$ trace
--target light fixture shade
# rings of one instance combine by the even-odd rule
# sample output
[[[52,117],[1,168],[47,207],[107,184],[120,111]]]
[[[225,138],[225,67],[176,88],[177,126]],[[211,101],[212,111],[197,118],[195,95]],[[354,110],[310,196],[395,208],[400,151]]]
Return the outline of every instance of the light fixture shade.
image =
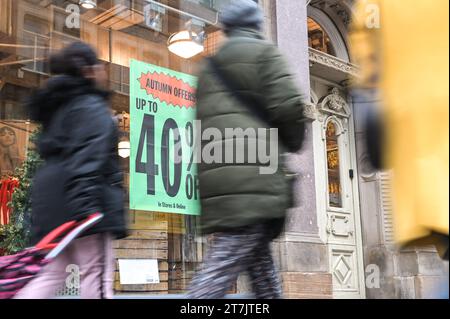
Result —
[[[172,35],[169,39],[168,43],[168,47],[169,51],[183,58],[188,59],[193,57],[199,54],[204,51],[204,46],[194,40],[197,36],[197,33],[186,31],[181,31]]]
[[[87,9],[91,9],[96,8],[97,5],[96,0],[80,0],[79,3],[83,8]]]
[[[128,141],[120,141],[118,145],[118,152],[119,156],[123,158],[127,158],[130,157],[130,142]]]

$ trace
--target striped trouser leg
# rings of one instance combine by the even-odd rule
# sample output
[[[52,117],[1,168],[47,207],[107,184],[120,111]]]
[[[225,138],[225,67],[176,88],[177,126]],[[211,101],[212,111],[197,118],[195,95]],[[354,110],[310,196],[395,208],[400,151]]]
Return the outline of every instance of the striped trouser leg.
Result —
[[[195,275],[190,287],[188,295],[188,299],[219,299],[224,297],[226,293],[236,281],[240,273],[245,271],[249,271],[253,286],[256,294],[258,298],[276,298],[281,297],[281,289],[270,251],[270,241],[267,236],[267,232],[264,225],[255,225],[242,228],[233,232],[219,233],[215,233],[209,247],[202,270]]]
[[[270,241],[266,241],[261,243],[259,247],[255,250],[252,258],[249,258],[249,263],[247,266],[247,270],[253,290],[257,299],[281,299],[283,296],[281,283],[279,275],[274,263],[270,247]]]

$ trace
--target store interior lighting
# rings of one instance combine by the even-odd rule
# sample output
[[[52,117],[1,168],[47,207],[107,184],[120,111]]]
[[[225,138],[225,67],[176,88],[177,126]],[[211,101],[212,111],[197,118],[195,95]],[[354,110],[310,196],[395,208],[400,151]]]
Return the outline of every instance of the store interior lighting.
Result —
[[[191,58],[203,52],[204,48],[205,33],[203,29],[204,25],[200,23],[190,20],[186,25],[186,29],[179,32],[175,33],[169,38],[168,43],[168,48],[170,52],[185,59]],[[202,31],[198,33],[192,31],[193,24],[201,27]]]
[[[118,147],[118,153],[120,157],[125,158],[129,158],[130,156],[130,141],[126,140],[122,140],[124,141],[119,142]]]
[[[93,9],[97,7],[97,3],[96,0],[80,0],[79,3],[79,5],[86,9]]]

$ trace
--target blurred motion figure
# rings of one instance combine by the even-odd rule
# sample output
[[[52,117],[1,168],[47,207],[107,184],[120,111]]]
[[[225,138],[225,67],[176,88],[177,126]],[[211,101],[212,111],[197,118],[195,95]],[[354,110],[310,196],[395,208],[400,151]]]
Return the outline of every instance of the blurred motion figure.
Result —
[[[50,57],[51,77],[45,87],[32,96],[28,104],[32,119],[42,124],[42,132],[37,145],[40,154],[45,162],[34,178],[32,188],[32,233],[33,243],[37,242],[54,228],[71,220],[80,220],[94,213],[99,212],[104,214],[103,220],[78,239],[53,261],[43,269],[42,273],[20,291],[16,298],[21,299],[51,298],[62,287],[70,273],[66,272],[69,265],[79,268],[82,299],[112,298],[114,261],[112,253],[112,240],[126,236],[126,227],[124,209],[123,179],[118,158],[118,135],[117,128],[108,107],[108,93],[105,89],[107,82],[105,66],[98,60],[95,51],[87,44],[76,42]]]
[[[227,39],[217,54],[207,62],[200,73],[197,95],[197,118],[202,121],[202,133],[211,128],[218,129],[223,133],[227,129],[264,129],[277,128],[279,141],[278,160],[278,170],[273,174],[260,174],[261,163],[200,163],[199,174],[202,211],[201,221],[203,233],[212,235],[203,269],[194,277],[188,298],[198,299],[211,298],[223,298],[236,281],[241,272],[248,272],[254,293],[258,299],[271,299],[282,298],[282,290],[269,245],[282,231],[287,210],[292,204],[292,185],[284,170],[283,152],[296,152],[301,148],[304,130],[302,119],[304,101],[296,86],[287,64],[276,47],[264,39],[261,33],[263,14],[256,3],[251,0],[234,0],[223,12],[221,20]],[[234,141],[226,138],[221,141],[226,152],[233,152]],[[257,143],[258,137],[248,137],[244,143]]]
[[[448,260],[449,208],[449,6],[448,0],[361,0],[358,1],[350,39],[355,62],[361,66],[361,79],[354,85],[358,91],[366,92],[380,89],[382,103],[378,110],[371,109],[368,118],[368,149],[375,167],[379,169],[394,169],[394,218],[396,239],[402,246],[434,244],[443,258]]]

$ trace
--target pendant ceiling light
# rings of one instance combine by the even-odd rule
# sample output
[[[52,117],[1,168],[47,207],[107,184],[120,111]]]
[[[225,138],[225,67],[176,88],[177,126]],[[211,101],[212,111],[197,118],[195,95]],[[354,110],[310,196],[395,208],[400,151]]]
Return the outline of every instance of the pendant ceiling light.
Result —
[[[86,9],[92,9],[97,7],[97,5],[96,0],[80,0],[79,3],[79,5]]]
[[[119,142],[118,147],[118,153],[120,157],[125,158],[129,158],[130,156],[130,142],[125,140],[126,141],[123,141]]]
[[[185,30],[176,33],[171,36],[168,41],[168,47],[169,51],[183,58],[188,59],[193,57],[199,54],[204,51],[203,41],[201,34],[200,36],[194,32],[189,30]]]

